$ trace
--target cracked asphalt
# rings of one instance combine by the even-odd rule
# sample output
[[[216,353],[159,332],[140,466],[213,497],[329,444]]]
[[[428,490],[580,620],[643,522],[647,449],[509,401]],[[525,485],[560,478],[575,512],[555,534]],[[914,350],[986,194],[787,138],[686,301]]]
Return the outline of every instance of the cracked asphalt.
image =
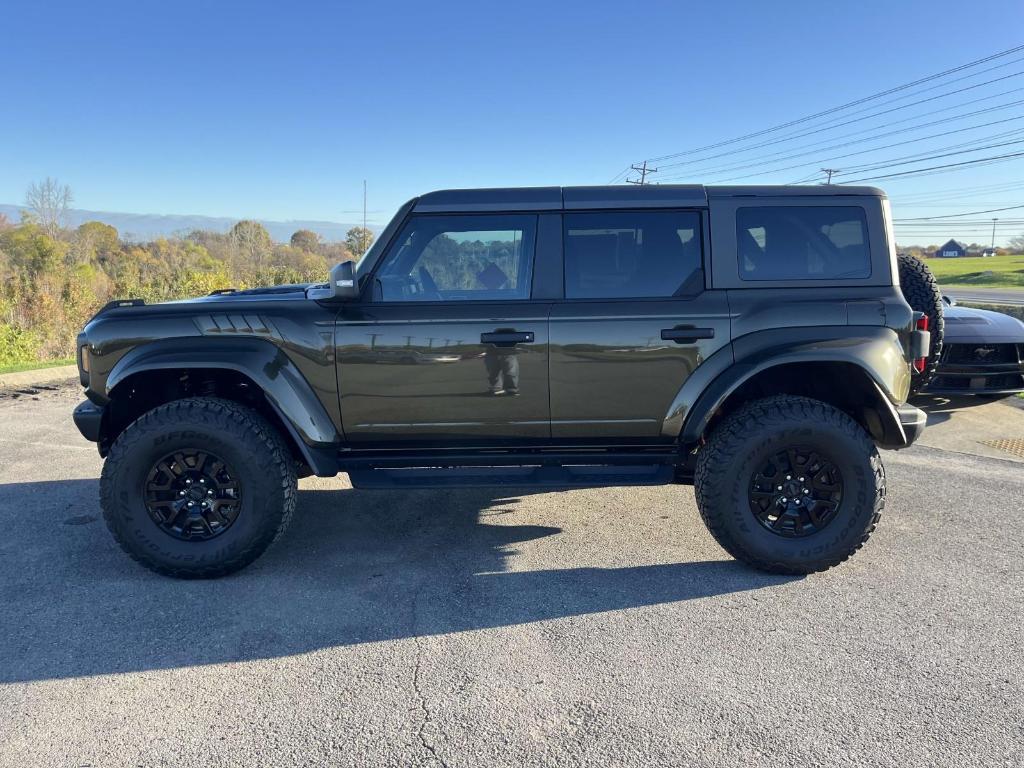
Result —
[[[483,490],[394,492],[352,490],[343,478],[302,480],[296,520],[286,536],[252,567],[230,578],[205,582],[172,581],[147,572],[120,553],[102,524],[96,498],[101,460],[71,425],[78,389],[64,386],[0,400],[0,766],[231,766],[244,765],[459,766],[594,765],[607,766],[1018,766],[1024,763],[1024,647],[1019,627],[1024,591],[1024,469],[1020,459],[991,448],[972,450],[978,437],[1024,437],[1024,410],[999,402],[957,411],[937,405],[935,434],[909,451],[884,453],[890,494],[880,528],[853,560],[824,574],[798,579],[759,574],[731,561],[703,529],[689,487],[666,487],[504,494]]]

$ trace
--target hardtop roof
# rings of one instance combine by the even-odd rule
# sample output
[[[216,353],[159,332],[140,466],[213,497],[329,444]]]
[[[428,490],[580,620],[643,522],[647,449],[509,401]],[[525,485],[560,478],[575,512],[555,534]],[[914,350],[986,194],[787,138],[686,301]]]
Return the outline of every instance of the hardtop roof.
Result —
[[[885,193],[879,188],[864,186],[820,185],[807,186],[787,185],[752,185],[730,186],[678,185],[659,184],[626,185],[457,189],[438,190],[424,194],[415,200],[415,212],[490,212],[579,210],[606,208],[678,208],[707,207],[709,198],[750,197],[791,197],[850,196],[885,197]]]

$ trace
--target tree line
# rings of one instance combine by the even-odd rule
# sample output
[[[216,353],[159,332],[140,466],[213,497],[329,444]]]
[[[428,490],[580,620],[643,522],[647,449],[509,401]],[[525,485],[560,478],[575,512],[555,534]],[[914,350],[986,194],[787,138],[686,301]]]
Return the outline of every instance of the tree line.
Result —
[[[20,221],[14,224],[0,213],[0,366],[73,357],[76,333],[101,306],[115,298],[141,298],[153,302],[200,296],[218,289],[325,281],[330,266],[342,260],[359,258],[372,240],[372,234],[358,227],[349,230],[345,242],[325,242],[312,230],[297,230],[286,244],[274,242],[264,226],[253,220],[240,220],[226,233],[198,230],[141,243],[127,242],[114,227],[94,220],[71,229],[66,222],[73,197],[69,188],[49,179],[29,187]]]

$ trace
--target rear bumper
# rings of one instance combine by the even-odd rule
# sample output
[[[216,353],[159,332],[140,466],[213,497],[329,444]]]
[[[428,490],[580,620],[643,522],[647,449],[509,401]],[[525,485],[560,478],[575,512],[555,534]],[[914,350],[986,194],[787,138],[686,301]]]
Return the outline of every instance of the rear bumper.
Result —
[[[86,399],[74,409],[73,418],[76,426],[85,439],[97,443],[101,441],[103,421],[105,409]]]
[[[897,414],[902,428],[906,437],[906,446],[911,445],[922,434],[927,422],[927,414],[922,410],[914,406],[907,404],[903,404],[897,408]]]

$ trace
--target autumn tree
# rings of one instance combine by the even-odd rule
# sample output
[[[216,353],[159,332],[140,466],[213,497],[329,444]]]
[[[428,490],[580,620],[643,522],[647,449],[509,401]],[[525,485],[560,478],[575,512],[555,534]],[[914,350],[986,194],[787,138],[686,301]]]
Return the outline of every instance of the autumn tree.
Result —
[[[266,228],[258,222],[253,220],[241,220],[234,225],[230,232],[230,239],[243,255],[247,259],[258,269],[262,268],[264,261],[273,252],[273,242]]]
[[[76,263],[85,263],[95,260],[107,260],[120,249],[119,233],[115,227],[98,221],[90,221],[84,223],[77,228],[72,246],[71,252]]]
[[[307,229],[302,229],[293,233],[290,239],[290,245],[295,248],[311,253],[317,253],[320,246],[320,237],[317,233]]]
[[[345,244],[348,250],[358,259],[367,251],[374,238],[372,231],[367,228],[357,227],[350,228],[346,235]]]
[[[60,184],[57,180],[47,177],[44,181],[31,184],[26,192],[25,204],[31,213],[34,219],[48,236],[56,239],[67,225],[70,206],[73,201],[73,196],[69,186]]]

